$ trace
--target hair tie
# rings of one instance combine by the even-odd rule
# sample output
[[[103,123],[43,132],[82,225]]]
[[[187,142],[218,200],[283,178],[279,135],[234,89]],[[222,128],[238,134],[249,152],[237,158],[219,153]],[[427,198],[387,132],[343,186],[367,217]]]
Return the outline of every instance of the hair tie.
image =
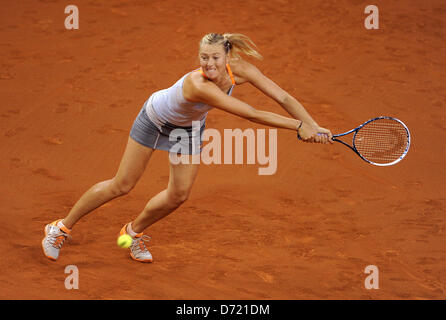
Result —
[[[228,40],[226,40],[224,44],[225,47],[227,52],[232,49],[232,43]]]

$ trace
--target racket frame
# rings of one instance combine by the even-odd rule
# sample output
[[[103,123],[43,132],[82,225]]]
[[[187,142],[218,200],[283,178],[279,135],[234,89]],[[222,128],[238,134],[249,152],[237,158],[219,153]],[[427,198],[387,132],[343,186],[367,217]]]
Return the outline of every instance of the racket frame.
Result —
[[[359,126],[351,130],[344,133],[333,135],[332,140],[343,144],[348,147],[352,150],[362,159],[368,163],[378,166],[388,166],[393,165],[401,161],[407,154],[409,150],[411,140],[409,128],[400,120],[396,118],[385,116],[379,116],[381,117],[376,117],[365,122]],[[382,119],[386,119],[393,120],[398,122],[405,128],[407,135],[407,145],[405,150],[401,156],[397,159],[389,163],[376,163],[369,160],[362,156],[356,148],[355,143],[355,138],[359,130],[363,127],[369,123],[378,120]],[[336,138],[344,136],[354,132],[352,140],[352,146],[345,142]]]

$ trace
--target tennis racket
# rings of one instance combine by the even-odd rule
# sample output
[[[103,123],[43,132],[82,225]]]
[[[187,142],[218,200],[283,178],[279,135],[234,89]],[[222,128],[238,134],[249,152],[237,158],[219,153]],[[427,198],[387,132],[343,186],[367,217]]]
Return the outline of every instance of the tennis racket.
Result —
[[[378,166],[388,166],[393,165],[399,162],[407,155],[410,145],[410,133],[408,128],[401,120],[391,117],[381,116],[369,120],[354,129],[341,134],[333,135],[332,140],[343,144],[352,150],[362,159],[368,163]],[[351,145],[337,138],[353,134]]]

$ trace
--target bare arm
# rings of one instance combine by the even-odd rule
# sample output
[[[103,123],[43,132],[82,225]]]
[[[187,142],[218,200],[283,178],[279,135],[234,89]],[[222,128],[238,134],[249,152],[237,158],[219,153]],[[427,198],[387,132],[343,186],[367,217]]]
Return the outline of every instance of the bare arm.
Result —
[[[271,112],[258,110],[243,101],[227,95],[220,90],[215,84],[210,81],[203,81],[187,77],[184,83],[183,92],[186,99],[190,101],[202,102],[253,122],[274,127],[287,129],[296,131],[302,121],[282,116]]]
[[[297,119],[301,119],[301,120],[310,124],[316,127],[320,127],[317,123],[310,115],[301,103],[295,98],[287,93],[285,97],[281,103],[280,104],[290,115]]]
[[[299,119],[316,127],[319,127],[316,121],[311,116],[300,102],[280,87],[274,82],[263,74],[260,70],[253,65],[245,61],[238,68],[243,75],[244,78],[265,94],[274,100],[295,119]]]
[[[183,94],[186,100],[193,102],[201,102],[212,106],[246,119],[253,122],[279,128],[282,128],[296,131],[302,139],[307,142],[317,142],[328,143],[328,136],[321,136],[317,134],[318,132],[314,126],[301,120],[286,117],[270,112],[258,110],[238,99],[227,95],[222,91],[213,82],[205,80],[197,73],[193,73],[186,78],[183,84]]]

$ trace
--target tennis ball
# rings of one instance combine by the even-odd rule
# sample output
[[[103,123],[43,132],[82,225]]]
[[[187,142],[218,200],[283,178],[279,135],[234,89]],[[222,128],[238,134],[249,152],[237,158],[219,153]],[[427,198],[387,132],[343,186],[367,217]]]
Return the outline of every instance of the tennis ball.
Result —
[[[122,248],[127,248],[131,245],[133,240],[131,236],[127,234],[126,234],[119,236],[117,240],[117,245]]]

